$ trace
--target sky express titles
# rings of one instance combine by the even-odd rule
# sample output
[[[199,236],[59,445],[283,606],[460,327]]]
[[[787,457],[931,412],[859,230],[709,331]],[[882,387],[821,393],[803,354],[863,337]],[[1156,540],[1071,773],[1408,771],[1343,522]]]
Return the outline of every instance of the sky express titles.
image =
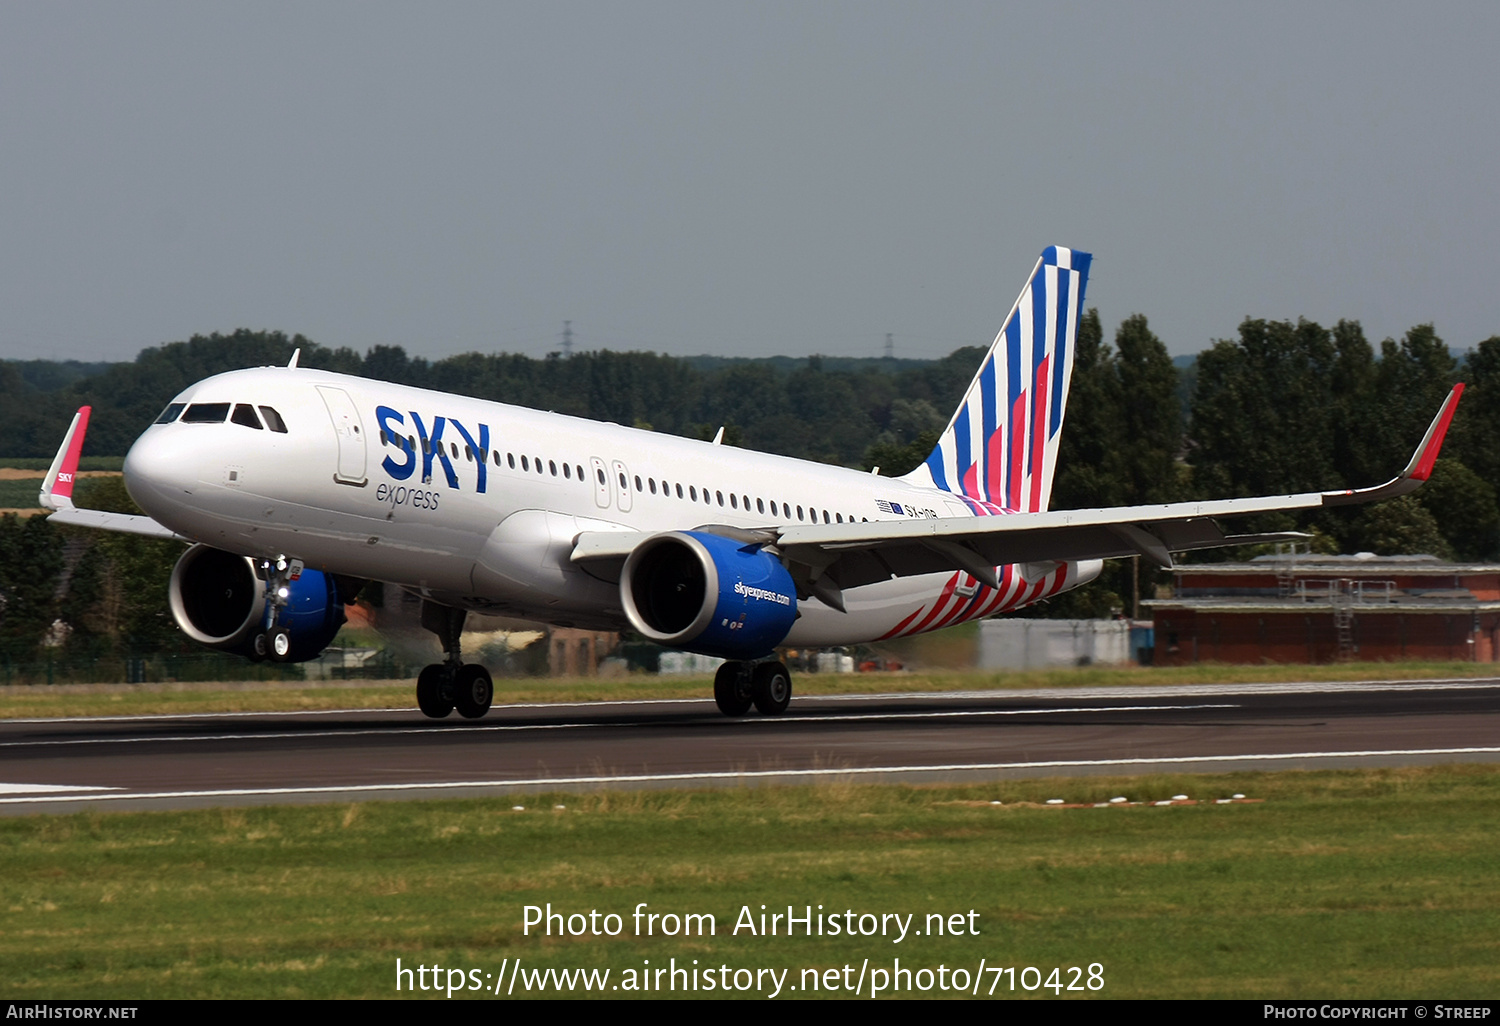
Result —
[[[376,408],[377,420],[386,438],[395,442],[405,458],[400,463],[388,454],[382,461],[382,467],[394,480],[403,481],[413,476],[417,466],[416,445],[421,447],[421,479],[424,484],[431,482],[434,459],[441,465],[448,487],[457,490],[460,485],[443,438],[445,428],[451,426],[474,456],[477,467],[476,492],[485,494],[487,487],[487,469],[486,456],[489,450],[490,428],[484,424],[479,424],[477,441],[467,428],[458,421],[440,416],[434,418],[430,434],[417,411],[408,412],[415,430],[415,440],[407,434],[406,420],[398,411],[383,405]]]

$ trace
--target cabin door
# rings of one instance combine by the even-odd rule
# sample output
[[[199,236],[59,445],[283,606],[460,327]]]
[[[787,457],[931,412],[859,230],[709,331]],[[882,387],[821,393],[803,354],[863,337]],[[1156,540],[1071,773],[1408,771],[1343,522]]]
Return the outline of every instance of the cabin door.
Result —
[[[317,389],[330,415],[338,441],[338,462],[334,480],[339,483],[363,487],[367,484],[366,469],[366,442],[362,430],[360,414],[350,396],[341,388],[319,385]]]

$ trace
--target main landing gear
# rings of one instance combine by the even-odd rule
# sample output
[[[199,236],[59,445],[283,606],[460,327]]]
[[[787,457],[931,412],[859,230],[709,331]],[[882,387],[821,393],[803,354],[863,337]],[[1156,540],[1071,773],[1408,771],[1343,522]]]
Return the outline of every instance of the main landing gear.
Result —
[[[436,633],[447,655],[445,662],[427,665],[419,674],[416,691],[419,708],[427,717],[444,718],[455,709],[465,718],[476,719],[484,716],[490,708],[493,696],[493,681],[486,668],[477,664],[463,664],[461,654],[460,638],[467,611],[423,600],[421,618],[423,627]]]
[[[753,704],[761,714],[770,716],[782,714],[788,707],[792,693],[791,677],[786,665],[775,661],[752,663],[741,661],[729,661],[720,666],[715,676],[714,697],[721,712],[728,716],[736,717],[744,715]]]

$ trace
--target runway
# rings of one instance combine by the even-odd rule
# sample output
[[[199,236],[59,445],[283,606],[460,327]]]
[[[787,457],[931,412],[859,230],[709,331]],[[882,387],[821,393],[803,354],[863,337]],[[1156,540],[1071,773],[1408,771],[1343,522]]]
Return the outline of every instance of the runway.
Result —
[[[1079,774],[1378,766],[1500,760],[1500,679],[1340,684],[1276,684],[987,691],[936,694],[797,697],[783,717],[720,716],[711,699],[503,706],[478,721],[428,720],[414,709],[0,721],[0,814],[446,797],[623,787],[772,785],[838,778],[890,782],[970,781]]]

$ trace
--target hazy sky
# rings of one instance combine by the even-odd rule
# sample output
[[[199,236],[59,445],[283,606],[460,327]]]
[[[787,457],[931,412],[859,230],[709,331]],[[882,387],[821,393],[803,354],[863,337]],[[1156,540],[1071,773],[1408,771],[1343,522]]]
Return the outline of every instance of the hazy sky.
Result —
[[[1096,254],[1088,295],[1109,329],[1141,311],[1174,353],[1196,352],[1250,317],[1362,320],[1373,341],[1429,320],[1455,349],[1500,332],[1497,304],[1500,4],[1087,4],[746,2],[742,3],[48,3],[0,2],[0,358],[130,359],[142,347],[236,326],[300,332],[328,346],[393,343],[432,358],[469,350],[546,353],[570,318],[580,348],[650,349],[672,353],[880,355],[888,331],[900,356],[935,356],[990,340],[1043,246],[1056,242]]]

